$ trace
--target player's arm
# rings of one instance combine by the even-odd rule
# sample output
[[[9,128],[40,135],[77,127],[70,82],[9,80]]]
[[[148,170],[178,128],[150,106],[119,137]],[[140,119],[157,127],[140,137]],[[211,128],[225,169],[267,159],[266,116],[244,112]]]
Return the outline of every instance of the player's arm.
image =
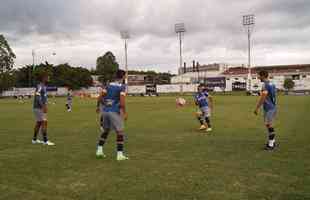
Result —
[[[43,107],[43,112],[46,113],[47,113],[47,97],[46,90],[42,90],[41,93],[41,100]]]
[[[100,105],[102,101],[102,97],[103,99],[106,94],[106,90],[105,89],[103,90],[102,91],[97,99],[97,101],[96,112],[99,113],[100,111]]]
[[[267,90],[263,90],[262,89],[261,94],[255,109],[254,114],[257,115],[261,106],[262,106],[266,99],[268,94],[268,91]]]
[[[194,101],[196,106],[198,106],[198,98],[197,100],[196,96],[194,96]]]
[[[47,101],[45,93],[41,86],[40,85],[38,89],[37,87],[37,91],[35,93],[37,99],[39,104],[42,109],[44,113],[47,113]]]
[[[211,110],[213,109],[213,98],[210,94],[208,97],[208,99]]]
[[[123,115],[124,120],[127,120],[128,114],[127,116],[126,107],[126,94],[125,92],[121,92],[120,95],[120,110],[122,117]]]

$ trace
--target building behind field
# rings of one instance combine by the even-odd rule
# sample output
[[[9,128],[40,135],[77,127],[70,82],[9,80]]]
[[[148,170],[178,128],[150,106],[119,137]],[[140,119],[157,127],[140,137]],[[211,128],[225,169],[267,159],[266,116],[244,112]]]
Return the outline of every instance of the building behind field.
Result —
[[[185,64],[184,68],[179,69],[179,74],[173,77],[170,73],[154,74],[140,74],[138,73],[129,75],[128,93],[135,95],[153,95],[169,93],[192,93],[197,91],[197,87],[199,83],[206,83],[208,89],[216,92],[245,91],[249,90],[248,83],[248,69],[244,66],[235,66],[227,64],[219,63],[204,65],[193,62],[192,67],[187,68]],[[251,82],[251,91],[260,91],[261,87],[261,83],[257,76],[257,73],[262,70],[268,71],[270,75],[270,79],[276,86],[280,90],[284,90],[284,83],[285,79],[292,79],[296,86],[292,89],[297,92],[310,93],[310,64],[300,64],[298,65],[286,65],[264,66],[259,66],[251,68],[252,77]],[[33,96],[35,88],[13,88],[9,90],[0,93],[0,97],[4,97]],[[92,76],[93,80],[93,87],[83,88],[78,91],[75,91],[76,94],[83,94],[83,96],[96,96],[100,93],[101,84],[99,80],[99,76]],[[49,91],[49,95],[54,96],[65,96],[67,93],[67,88],[60,87],[55,90]]]
[[[244,66],[233,66],[226,64],[213,64],[209,65],[196,66],[189,68],[184,67],[181,69],[179,69],[179,76],[172,77],[171,84],[193,84],[202,82],[207,84],[209,88],[219,91],[244,91],[248,89],[247,85],[249,81],[248,80],[248,69]],[[276,86],[280,90],[284,90],[284,79],[292,79],[295,83],[294,91],[310,91],[310,64],[300,64],[298,65],[285,65],[263,66],[259,66],[251,68],[252,79],[251,90],[256,91],[260,90],[261,86],[261,83],[257,76],[257,72],[264,70],[268,71],[270,75],[270,79]]]
[[[132,75],[128,75],[128,84],[131,85],[145,85],[147,82],[147,76],[143,74],[136,74]]]

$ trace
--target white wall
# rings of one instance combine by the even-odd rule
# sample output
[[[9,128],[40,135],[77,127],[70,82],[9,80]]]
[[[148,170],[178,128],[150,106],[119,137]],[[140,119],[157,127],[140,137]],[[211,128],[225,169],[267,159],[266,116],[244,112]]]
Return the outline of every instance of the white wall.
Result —
[[[176,93],[181,91],[181,86],[177,84],[171,84],[169,85],[159,85],[155,86],[157,87],[157,93]]]
[[[12,90],[4,91],[2,94],[2,96],[6,97],[21,96],[33,96],[35,92],[35,88],[13,88]],[[57,88],[57,91],[53,92],[48,92],[49,95],[63,96],[67,94],[67,88],[61,87]]]
[[[225,91],[227,92],[232,91],[232,80],[231,79],[227,79],[226,77],[226,86]]]
[[[13,88],[13,89],[8,91],[4,91],[2,94],[2,96],[6,97],[17,96],[30,96],[34,95],[35,89],[36,88]]]
[[[197,92],[197,90],[198,84],[189,84],[187,85],[182,85],[183,89],[183,92]]]
[[[128,86],[128,93],[131,94],[139,94],[143,93],[144,95],[146,92],[146,86],[144,85],[140,86]]]

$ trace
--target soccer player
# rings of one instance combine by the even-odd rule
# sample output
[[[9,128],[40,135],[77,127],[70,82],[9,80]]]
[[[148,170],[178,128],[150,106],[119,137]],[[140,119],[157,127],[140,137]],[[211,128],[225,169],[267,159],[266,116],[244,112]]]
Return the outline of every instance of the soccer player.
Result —
[[[263,106],[264,115],[264,119],[265,125],[268,131],[268,142],[266,145],[265,150],[274,150],[275,146],[275,130],[273,126],[273,124],[276,114],[277,110],[276,103],[276,88],[274,84],[269,81],[268,76],[269,76],[267,71],[260,71],[258,74],[260,79],[263,83],[261,94],[258,102],[254,112],[255,115],[258,115],[259,109]]]
[[[67,97],[67,101],[66,106],[68,112],[71,112],[72,110],[72,105],[73,97],[72,90],[70,89],[68,89]]]
[[[115,131],[117,135],[116,144],[117,142],[117,160],[120,161],[129,159],[124,154],[124,120],[127,120],[127,115],[125,103],[125,99],[126,95],[124,82],[126,73],[122,70],[117,70],[115,81],[108,84],[102,95],[104,105],[101,110],[102,114],[103,118],[103,130],[101,134],[98,142],[96,154],[97,158],[102,158],[106,156],[103,152],[103,147],[108,137],[109,133],[111,129]],[[100,110],[99,103],[97,105],[97,114]]]
[[[212,96],[209,95],[204,85],[202,84],[201,83],[198,87],[198,92],[194,95],[195,103],[199,108],[199,110],[197,113],[197,118],[199,121],[201,125],[199,129],[200,130],[205,130],[208,132],[212,131],[211,123],[210,120],[211,114],[211,110],[213,106],[213,101]]]
[[[51,146],[55,145],[55,144],[49,141],[47,135],[47,90],[46,86],[49,78],[47,73],[43,73],[40,77],[40,82],[37,86],[35,91],[33,107],[34,117],[35,115],[36,123],[34,129],[34,135],[32,141],[33,144],[44,143],[42,144]],[[42,134],[43,138],[43,142],[37,139],[37,136],[40,130]]]

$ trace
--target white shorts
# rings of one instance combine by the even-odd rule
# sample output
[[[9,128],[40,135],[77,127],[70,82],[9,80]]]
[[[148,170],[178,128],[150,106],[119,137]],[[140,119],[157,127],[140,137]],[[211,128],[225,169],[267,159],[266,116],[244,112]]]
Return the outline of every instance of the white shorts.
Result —
[[[35,118],[36,121],[38,122],[47,121],[47,113],[45,113],[41,110],[43,109],[35,108],[34,107],[33,111]]]
[[[205,119],[205,117],[211,117],[211,115],[210,108],[208,107],[203,107],[201,108],[200,109],[201,113],[202,111],[202,115]]]
[[[276,116],[277,110],[276,108],[266,111],[264,111],[264,120],[265,124],[272,124],[274,121]]]
[[[107,130],[111,130],[111,129],[116,131],[119,132],[124,130],[124,124],[123,119],[122,119],[120,114],[115,112],[103,112],[102,115],[103,123],[102,121],[103,129]]]

